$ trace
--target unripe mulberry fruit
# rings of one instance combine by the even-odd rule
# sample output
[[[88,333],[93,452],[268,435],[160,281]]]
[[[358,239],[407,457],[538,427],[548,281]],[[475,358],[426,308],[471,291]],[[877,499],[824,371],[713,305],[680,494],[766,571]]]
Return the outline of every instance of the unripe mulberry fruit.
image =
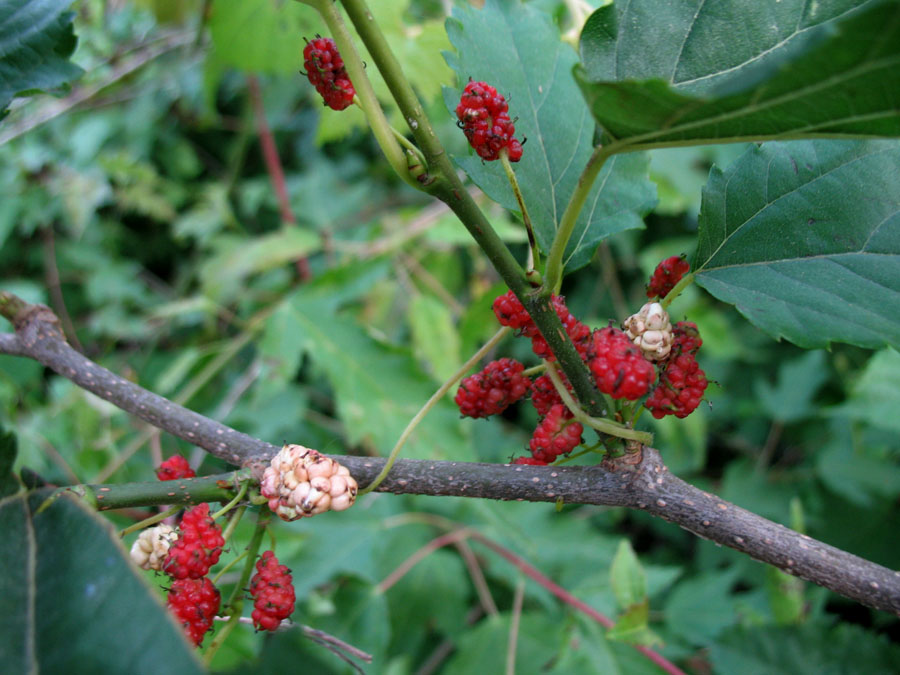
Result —
[[[161,524],[142,531],[131,547],[130,556],[133,562],[143,569],[161,571],[171,545],[177,541],[178,535],[174,528],[166,524]]]
[[[319,94],[323,97],[325,105],[335,110],[340,111],[351,105],[355,92],[335,43],[332,39],[318,36],[313,40],[308,41],[303,51],[304,59],[304,67],[310,83],[314,85]]]
[[[531,391],[531,401],[540,416],[545,416],[555,404],[563,404],[563,402],[552,381],[548,375],[542,375],[533,381]],[[564,377],[564,375],[560,370],[560,375]]]
[[[458,124],[463,130],[473,149],[485,161],[497,160],[504,149],[507,153],[509,161],[516,162],[521,159],[523,150],[520,142],[513,137],[515,130],[513,120],[509,118],[507,100],[492,86],[484,82],[476,82],[470,80],[466,86],[456,109]]]
[[[652,302],[644,304],[639,312],[629,317],[624,323],[626,333],[633,343],[640,348],[646,358],[652,361],[660,361],[669,356],[673,342],[673,334],[668,315],[660,303]]]
[[[560,455],[568,453],[582,442],[583,425],[573,420],[571,412],[562,404],[553,405],[535,430],[529,445],[533,458],[541,461],[550,462]]]
[[[506,408],[526,395],[531,385],[530,380],[523,374],[524,364],[510,358],[501,358],[486,365],[484,369],[464,379],[461,383],[454,400],[459,407],[462,415],[477,418],[485,417],[501,413]]]
[[[660,376],[660,382],[644,404],[655,418],[659,419],[667,415],[674,415],[679,418],[684,418],[693,412],[699,405],[708,383],[704,373],[692,353],[685,352],[676,356],[669,361]]]
[[[252,613],[253,623],[257,630],[275,631],[284,619],[288,618],[295,609],[295,592],[293,587],[291,573],[288,567],[279,563],[272,551],[265,551],[256,564],[257,571],[251,580],[250,593],[254,600],[254,609]]]
[[[167,605],[181,624],[190,640],[197,646],[201,644],[205,634],[212,628],[214,618],[219,610],[221,602],[220,592],[207,577],[199,579],[181,579],[174,581],[168,591],[167,598]]]
[[[519,330],[530,337],[538,332],[530,316],[514,293],[510,290],[496,298],[493,303],[492,308],[496,317],[501,325],[510,327],[515,330]]]
[[[672,256],[660,262],[652,274],[647,289],[647,298],[665,298],[668,294],[690,269],[690,265],[686,259],[682,256]]]
[[[581,322],[568,310],[563,297],[554,295],[550,301],[566,333],[574,345],[580,356],[584,358],[587,352],[590,342],[591,331],[589,327]],[[545,339],[535,328],[532,338],[532,351],[539,357],[548,361],[556,361]]]
[[[336,461],[314,450],[295,444],[287,444],[272,458],[270,466],[266,468],[260,484],[261,494],[269,500],[269,508],[283,520],[290,521],[319,514],[329,510],[341,511],[350,507],[355,501],[358,490],[357,482],[350,474],[348,469]]]
[[[169,548],[163,567],[164,572],[175,579],[191,578],[196,579],[206,576],[210,568],[219,561],[224,545],[224,539],[220,528],[209,515],[209,503],[202,503],[185,513],[179,526],[180,536]]]
[[[703,344],[696,324],[692,322],[682,321],[676,323],[673,328],[673,346],[672,353],[677,354],[686,353],[695,354]]]
[[[175,480],[189,478],[194,478],[196,475],[186,459],[180,455],[174,455],[162,462],[156,470],[157,478],[161,481]]]
[[[646,394],[655,377],[655,371],[652,364],[645,358],[641,350],[632,343],[624,332],[612,327],[608,327],[594,331],[588,357],[588,364],[599,390],[615,398],[635,400]]]

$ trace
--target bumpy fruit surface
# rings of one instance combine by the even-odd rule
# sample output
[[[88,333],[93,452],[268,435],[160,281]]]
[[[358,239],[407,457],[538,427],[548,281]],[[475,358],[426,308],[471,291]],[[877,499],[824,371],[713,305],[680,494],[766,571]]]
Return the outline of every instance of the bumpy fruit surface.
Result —
[[[624,332],[612,327],[608,327],[594,331],[588,357],[588,364],[599,389],[614,398],[637,399],[646,394],[655,377],[655,371],[652,365],[644,356],[641,350],[632,343]]]
[[[156,475],[160,481],[176,480],[187,478],[194,478],[196,475],[186,459],[180,455],[174,455],[162,462],[156,470]]]
[[[584,426],[573,420],[571,412],[562,404],[558,404],[551,407],[547,414],[534,431],[529,447],[533,458],[548,463],[553,461],[559,456],[567,453],[580,444]]]
[[[669,355],[673,342],[673,333],[668,314],[658,302],[652,302],[644,304],[639,312],[627,318],[623,325],[627,334],[634,344],[640,348],[646,358],[652,361],[664,360]]]
[[[567,308],[564,298],[554,295],[551,299],[552,305],[564,329],[580,355],[584,358],[589,347],[591,332],[590,328],[578,320]],[[532,351],[539,357],[548,361],[554,361],[555,359],[544,337],[535,329],[534,334],[530,336],[532,340]]]
[[[510,290],[496,298],[493,303],[492,308],[497,319],[500,324],[521,331],[529,337],[537,332],[537,330],[530,316],[514,293]]]
[[[533,405],[540,416],[545,416],[554,405],[564,403],[556,390],[551,379],[548,375],[542,375],[533,381],[531,391],[531,400]],[[564,374],[560,373],[561,377]]]
[[[270,509],[283,520],[290,521],[323,513],[329,510],[342,511],[354,504],[358,490],[357,482],[350,474],[348,469],[336,461],[314,450],[295,444],[287,444],[272,458],[270,466],[266,468],[260,484],[261,494],[268,499]]]
[[[459,123],[472,147],[481,158],[487,161],[498,160],[501,152],[505,149],[511,162],[520,161],[523,152],[521,143],[513,137],[516,129],[508,113],[508,105],[504,97],[492,86],[484,82],[468,81],[456,110]]]
[[[344,63],[333,40],[316,36],[314,40],[307,42],[303,52],[304,58],[304,66],[309,80],[323,98],[326,105],[335,110],[339,111],[348,107],[352,102],[355,90],[344,67]]]
[[[684,353],[695,354],[703,344],[696,324],[692,322],[682,321],[675,324],[673,328],[673,353],[677,354]]]
[[[652,274],[647,290],[647,297],[652,299],[657,297],[661,299],[666,297],[666,296],[690,269],[690,265],[684,257],[678,256],[672,256],[660,262]]]
[[[221,601],[220,593],[208,578],[198,579],[181,579],[174,581],[169,589],[167,597],[167,605],[181,624],[190,640],[197,646],[201,644],[205,634],[212,628],[214,618],[219,610]]]
[[[203,503],[186,512],[179,526],[180,536],[170,547],[163,566],[163,571],[174,579],[198,579],[205,576],[211,567],[219,561],[224,545],[224,539],[220,528],[209,515],[209,504]]]
[[[486,417],[500,413],[513,403],[521,399],[529,390],[531,383],[529,379],[523,375],[524,365],[514,359],[502,358],[486,365],[484,369],[462,380],[455,399],[462,415],[477,418]]]
[[[660,382],[648,398],[645,404],[655,418],[659,419],[667,415],[674,415],[679,418],[685,418],[698,407],[707,386],[707,379],[692,353],[686,352],[676,356],[669,361],[660,377]]]
[[[142,531],[131,547],[130,556],[133,562],[143,569],[160,571],[167,556],[170,547],[178,538],[178,533],[170,526],[166,524],[161,524]]]
[[[254,600],[254,609],[252,613],[253,623],[257,630],[275,631],[283,620],[288,618],[295,609],[295,592],[293,587],[291,573],[287,566],[280,564],[272,551],[265,551],[256,564],[257,571],[251,580],[250,593]]]

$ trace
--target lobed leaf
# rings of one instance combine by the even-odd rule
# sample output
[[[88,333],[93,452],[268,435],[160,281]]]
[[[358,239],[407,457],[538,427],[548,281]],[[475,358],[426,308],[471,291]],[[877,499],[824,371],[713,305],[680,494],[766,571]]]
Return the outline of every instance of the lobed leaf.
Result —
[[[14,97],[27,95],[41,91],[52,91],[79,77],[83,70],[69,61],[77,42],[72,27],[73,13],[66,11],[72,0],[5,0],[0,7],[0,120],[4,116],[7,106]]]

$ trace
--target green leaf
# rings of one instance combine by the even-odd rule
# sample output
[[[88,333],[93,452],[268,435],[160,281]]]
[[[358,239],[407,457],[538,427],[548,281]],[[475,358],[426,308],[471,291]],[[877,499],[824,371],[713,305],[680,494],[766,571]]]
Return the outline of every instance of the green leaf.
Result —
[[[776,338],[783,337],[803,347],[824,347],[834,340],[867,347],[900,344],[900,296],[897,292],[900,264],[900,182],[894,180],[900,166],[900,143],[893,141],[804,141],[788,143],[772,143],[750,149],[724,172],[714,168],[703,195],[698,248],[693,265],[698,283],[719,299],[732,304],[754,324]]]
[[[652,0],[639,0],[602,7],[589,18],[581,35],[581,63],[574,73],[596,120],[621,145],[640,146],[762,139],[788,135],[900,135],[900,2],[868,3],[852,0],[810,4],[793,0],[781,3],[674,3],[662,7]],[[852,12],[857,7],[868,4],[866,11]]]
[[[17,444],[16,435],[12,432],[4,432],[2,426],[0,426],[0,499],[15,494],[19,488],[19,483],[16,477],[13,473],[13,466],[15,462],[17,453]]]
[[[627,609],[634,605],[645,602],[647,598],[647,580],[643,569],[628,539],[621,539],[611,566],[610,573],[611,585],[620,608]]]
[[[900,432],[900,417],[896,414],[900,406],[900,391],[897,384],[900,379],[900,353],[889,348],[878,352],[871,357],[862,375],[853,386],[851,394],[844,404],[831,409],[834,415],[862,421],[877,427]]]
[[[289,322],[289,332],[326,374],[334,387],[339,415],[344,423],[349,442],[355,444],[368,441],[382,454],[388,454],[410,420],[434,392],[435,387],[418,369],[409,352],[378,341],[367,333],[362,326],[351,319],[333,314],[328,308],[330,301],[317,299],[304,292],[296,292],[275,313]],[[440,400],[413,432],[403,450],[403,456],[421,458],[469,460],[473,459],[471,447],[462,431],[458,410],[447,398]]]
[[[666,623],[668,630],[684,638],[693,644],[708,645],[725,629],[737,621],[735,602],[730,592],[737,575],[735,569],[723,572],[707,573],[692,577],[678,584],[669,596],[664,609]]]
[[[457,54],[446,57],[463,84],[470,78],[488,82],[509,99],[510,117],[518,118],[516,138],[528,138],[522,159],[514,168],[541,248],[547,252],[551,245],[561,217],[593,149],[594,124],[570,73],[577,57],[567,44],[561,43],[558,31],[543,13],[516,0],[489,0],[481,11],[468,5],[456,8],[446,28]],[[564,257],[570,271],[586,264],[601,240],[619,231],[643,227],[641,216],[655,204],[655,186],[648,180],[649,160],[644,154],[612,158],[604,165],[587,200]],[[456,161],[490,197],[509,209],[518,210],[518,205],[499,162],[485,163],[472,154]],[[445,89],[445,100],[451,111],[458,104],[460,92]]]
[[[71,0],[5,0],[0,9],[0,119],[13,97],[55,90],[82,75],[82,69],[69,61],[77,42],[72,26],[74,13],[66,11],[71,4]]]
[[[766,627],[730,630],[711,646],[710,655],[715,673],[765,673],[769,675],[837,675],[841,673],[893,673],[900,661],[900,647],[890,644],[886,636],[878,636],[855,625],[844,623],[831,628],[820,623],[794,627]]]
[[[229,302],[242,288],[245,280],[251,275],[276,268],[303,257],[319,249],[321,245],[320,236],[309,230],[290,225],[274,232],[252,238],[229,235],[219,235],[213,239],[214,253],[205,260],[200,269],[200,277],[206,292],[219,302]]]
[[[408,305],[407,314],[412,334],[413,347],[417,355],[425,364],[429,371],[438,382],[443,382],[451,377],[462,364],[460,357],[460,340],[450,311],[445,304],[430,296],[418,294],[412,297]]]
[[[458,640],[456,651],[441,672],[450,675],[470,675],[474,673],[504,673],[506,666],[506,648],[509,638],[511,617],[508,612],[482,620],[473,630],[468,632]],[[516,672],[536,672],[541,664],[549,663],[554,658],[556,645],[560,642],[561,622],[552,621],[548,614],[526,611],[521,615],[516,645]]]
[[[38,513],[51,491],[47,490],[0,501],[0,567],[5,571],[0,578],[0,596],[3,600],[0,616],[0,659],[6,672],[70,672],[77,663],[78,670],[100,672],[158,673],[162,672],[195,673],[202,672],[192,648],[149,584],[127,558],[127,554],[109,524],[72,498],[63,496]],[[165,649],[154,649],[151,645],[165,645]]]
[[[820,351],[810,351],[791,361],[784,361],[779,366],[777,383],[773,386],[761,379],[756,380],[754,389],[759,403],[763,409],[772,419],[787,423],[794,422],[817,414],[812,404],[812,400],[818,390],[828,378],[828,374],[824,352]]]
[[[663,643],[661,639],[648,627],[649,607],[649,602],[646,600],[640,603],[632,605],[623,613],[619,616],[615,624],[607,634],[607,639],[630,644],[650,646]]]
[[[896,462],[900,449],[897,443],[896,430],[884,432],[868,429],[861,430],[852,428],[860,426],[850,424],[844,419],[837,417],[825,428],[827,441],[814,456],[816,473],[830,490],[859,506],[871,507],[875,497],[890,499],[900,492],[900,468]],[[895,415],[896,407],[891,414]]]
[[[775,622],[780,625],[796,624],[802,622],[806,611],[806,600],[804,594],[805,585],[802,580],[772,566],[765,566],[765,587]]]
[[[209,27],[214,49],[214,57],[218,62],[250,72],[296,74],[302,67],[303,34],[312,35],[313,31],[307,18],[309,14],[298,3],[275,0],[216,0],[214,9],[209,15]]]

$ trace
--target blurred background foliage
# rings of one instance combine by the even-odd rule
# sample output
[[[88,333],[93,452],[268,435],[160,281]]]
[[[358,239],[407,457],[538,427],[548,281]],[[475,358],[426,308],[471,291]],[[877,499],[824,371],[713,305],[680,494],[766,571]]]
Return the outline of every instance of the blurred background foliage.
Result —
[[[0,129],[0,287],[56,309],[71,339],[91,357],[143,386],[271,443],[297,442],[329,452],[387,454],[404,426],[442,381],[496,330],[489,303],[504,287],[451,214],[393,177],[355,108],[338,115],[324,109],[301,74],[303,37],[325,31],[312,10],[287,0],[85,1],[73,5],[78,46],[73,60],[86,71],[66,98],[19,101]],[[328,631],[376,656],[370,673],[501,672],[519,571],[477,543],[469,562],[453,547],[433,552],[386,592],[379,585],[403,560],[436,536],[435,515],[472,528],[512,550],[597,610],[616,618],[633,603],[621,599],[622,568],[644,580],[637,602],[649,600],[649,631],[638,637],[610,633],[554,599],[543,587],[527,581],[518,639],[519,672],[650,673],[658,670],[624,642],[638,638],[695,673],[895,672],[900,623],[645,515],[620,509],[371,495],[349,513],[276,527],[279,557],[294,571],[299,601],[295,621]],[[697,321],[705,343],[699,359],[711,380],[708,403],[686,420],[644,418],[673,473],[753,511],[889,567],[900,568],[899,355],[836,344],[827,353],[776,342],[703,292],[693,287],[671,307],[674,317]],[[27,359],[0,356],[0,419],[18,435],[19,462],[55,483],[150,480],[159,459],[180,451],[206,474],[228,468],[202,451],[151,429]],[[693,252],[701,188],[712,165],[728,166],[742,146],[652,151],[650,174],[659,198],[643,229],[620,232],[600,245],[590,264],[567,277],[563,291],[574,313],[596,327],[623,318],[642,305],[645,279],[662,256]],[[440,96],[442,85],[457,86],[441,52],[451,48],[443,27],[448,6],[432,0],[370,3],[451,153],[463,157],[468,151]],[[501,463],[522,452],[537,418],[527,403],[492,421],[461,420],[449,398],[431,411],[404,451],[404,456]],[[311,672],[343,672],[347,666],[294,631],[264,639],[247,630],[232,635],[213,665],[229,672],[276,672],[303,657]],[[283,167],[295,224],[284,222],[263,158],[248,82],[255,77]],[[521,259],[525,256],[524,234],[509,214],[478,196],[493,222]],[[539,1],[563,33],[570,28],[564,2]],[[482,568],[494,605],[479,600],[468,563]],[[496,352],[529,360],[527,343],[508,339]],[[387,101],[386,88],[370,66],[377,93]],[[637,555],[619,553],[626,538]]]

